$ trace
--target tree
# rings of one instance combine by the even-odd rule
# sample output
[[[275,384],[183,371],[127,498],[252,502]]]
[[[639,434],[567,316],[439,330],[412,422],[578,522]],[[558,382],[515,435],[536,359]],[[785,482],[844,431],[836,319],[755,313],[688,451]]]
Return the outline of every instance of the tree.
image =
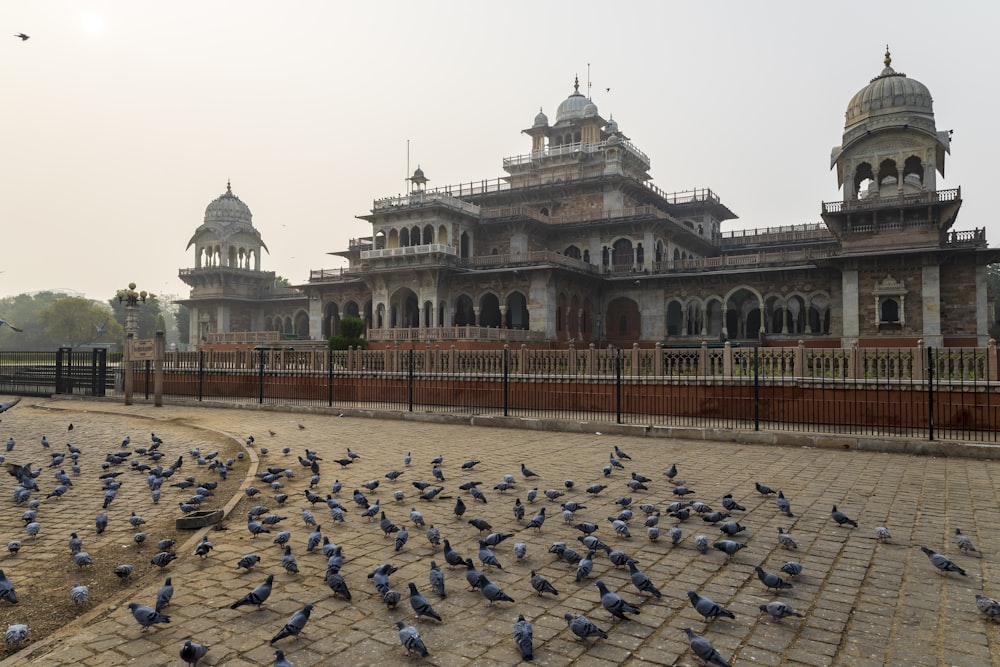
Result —
[[[345,316],[340,319],[339,327],[340,335],[330,337],[328,344],[331,350],[345,350],[350,347],[359,348],[366,348],[367,343],[363,336],[365,329],[365,323],[361,318],[352,316]]]
[[[138,327],[137,338],[152,338],[157,330],[163,330],[157,328],[159,322],[158,318],[161,314],[161,305],[155,295],[148,294],[144,303],[140,301],[138,305]],[[108,302],[111,306],[118,323],[124,328],[126,321],[126,306],[116,298],[112,298]]]
[[[52,303],[39,313],[39,321],[47,337],[59,346],[77,347],[84,344],[95,344],[99,343],[118,344],[124,339],[124,332],[121,326],[114,320],[113,315],[109,309],[90,300],[77,297],[66,297]]]
[[[186,345],[190,343],[190,309],[185,305],[181,304],[177,304],[177,311],[175,317],[176,324],[178,331],[178,339],[180,343]]]
[[[53,292],[40,292],[33,294],[25,294],[0,299],[0,315],[23,330],[23,334],[12,332],[5,328],[0,334],[0,349],[26,351],[38,351],[53,350],[59,346],[61,341],[52,339],[48,336],[40,319],[41,312],[59,300],[66,298],[65,294]]]

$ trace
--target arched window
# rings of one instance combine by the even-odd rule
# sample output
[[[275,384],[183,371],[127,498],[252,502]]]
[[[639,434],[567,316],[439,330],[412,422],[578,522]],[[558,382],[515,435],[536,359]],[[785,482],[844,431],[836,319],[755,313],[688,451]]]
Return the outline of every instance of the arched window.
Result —
[[[882,300],[881,305],[881,310],[880,321],[886,323],[895,323],[899,322],[899,304],[894,298],[887,298]]]

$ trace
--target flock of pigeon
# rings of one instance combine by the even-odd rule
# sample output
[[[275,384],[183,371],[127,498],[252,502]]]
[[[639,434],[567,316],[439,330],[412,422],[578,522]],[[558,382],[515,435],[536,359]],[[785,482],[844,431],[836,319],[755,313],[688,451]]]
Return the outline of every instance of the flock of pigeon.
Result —
[[[488,465],[475,460],[446,465],[444,455],[422,463],[405,454],[400,468],[382,472],[377,479],[349,446],[344,457],[329,462],[307,448],[294,464],[290,447],[273,453],[260,446],[262,470],[244,492],[251,506],[246,515],[247,540],[263,549],[281,549],[280,566],[290,576],[300,576],[298,557],[326,559],[322,578],[331,595],[351,602],[361,589],[392,610],[405,598],[418,622],[389,621],[407,655],[426,657],[432,653],[417,627],[423,622],[446,623],[451,572],[460,567],[468,593],[479,593],[487,607],[511,607],[512,648],[526,661],[533,660],[536,649],[532,620],[517,612],[519,592],[494,580],[495,571],[510,572],[503,562],[516,561],[536,595],[557,597],[567,581],[579,591],[595,590],[593,612],[566,609],[561,615],[569,632],[583,643],[608,639],[618,625],[642,613],[643,606],[686,597],[706,625],[699,634],[689,627],[683,629],[693,654],[702,662],[723,667],[730,664],[706,636],[716,618],[735,620],[737,615],[698,590],[663,592],[629,552],[633,539],[662,544],[663,551],[691,546],[706,557],[721,551],[725,562],[742,558],[750,530],[742,522],[747,510],[731,492],[720,498],[717,508],[696,499],[695,484],[681,480],[675,464],[654,479],[639,473],[627,452],[615,445],[597,483],[577,486],[573,480],[540,475],[521,462],[519,472],[503,474],[489,484],[475,479]],[[183,513],[196,510],[238,460],[219,461],[216,453],[189,452],[200,474],[181,478],[184,455],[164,466],[163,440],[152,434],[149,447],[133,447],[127,437],[119,450],[106,455],[99,475],[105,486],[104,508],[111,506],[127,472],[141,474],[156,504],[165,485],[191,497],[177,504]],[[392,545],[394,555],[414,548],[431,554],[426,583],[391,581],[400,567],[388,561],[368,572],[357,572],[344,548],[336,544],[336,525],[349,522]],[[8,471],[17,481],[13,501],[28,508],[23,517],[28,540],[42,531],[41,503],[72,492],[72,477],[61,469],[64,464],[79,476],[81,451],[69,444],[65,454],[52,452],[56,486],[46,493],[38,488],[42,469],[8,464]],[[790,559],[775,573],[758,564],[753,568],[770,600],[759,605],[760,612],[776,622],[805,615],[780,598],[805,570],[801,563]],[[175,591],[169,576],[150,603],[131,602],[127,608],[142,631],[171,621],[166,612]],[[263,608],[280,582],[269,572],[265,579],[227,606],[238,614]],[[269,636],[271,645],[302,635],[321,594],[293,614]],[[764,511],[772,501],[775,513],[794,519],[792,500],[759,480],[753,492],[760,498],[754,511]],[[68,537],[69,554],[78,568],[93,567],[81,529]],[[163,570],[176,559],[173,540],[160,540],[149,563]],[[179,649],[181,659],[195,667],[210,648],[190,638]],[[943,554],[921,547],[941,575],[966,572]],[[510,507],[504,525],[495,527],[472,509],[490,505],[493,518],[500,503]],[[632,589],[615,591],[600,574],[626,568]],[[978,594],[975,605],[986,616],[1000,621],[1000,602]],[[793,553],[799,549],[791,533],[779,527],[771,546]],[[255,551],[226,566],[251,573],[264,558]],[[301,506],[299,531],[284,529],[282,507]],[[833,504],[829,518],[836,527],[853,530],[859,524]],[[13,623],[6,632],[7,645],[15,647],[27,639],[28,626]],[[133,511],[129,517],[137,547],[148,541],[143,518]],[[0,602],[17,604],[14,585],[0,569]],[[192,553],[212,566],[212,544],[206,533]],[[68,594],[75,604],[88,603],[88,587],[77,584]],[[956,529],[955,543],[966,554],[977,551],[969,538]],[[550,556],[534,555],[541,535],[557,537],[546,550]],[[126,562],[115,565],[114,573],[126,581],[135,568]],[[275,648],[274,667],[292,667],[282,648]],[[324,479],[321,470],[334,465],[345,481]],[[437,525],[424,519],[421,508],[434,502]],[[107,527],[107,512],[97,515],[93,529],[99,534]],[[878,542],[892,541],[889,529],[873,527]],[[543,565],[562,573],[555,583],[542,574]],[[13,539],[7,547],[15,556],[25,542]],[[602,623],[597,615],[603,610],[611,624]],[[257,447],[252,435],[246,439],[247,448]],[[17,447],[11,438],[8,453]]]

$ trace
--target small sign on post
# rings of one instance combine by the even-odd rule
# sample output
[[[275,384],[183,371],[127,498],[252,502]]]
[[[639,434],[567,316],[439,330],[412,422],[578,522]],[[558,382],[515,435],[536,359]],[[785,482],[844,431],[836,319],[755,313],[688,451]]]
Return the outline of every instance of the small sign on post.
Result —
[[[155,339],[134,339],[131,343],[131,359],[134,361],[150,361],[154,360],[155,350]]]

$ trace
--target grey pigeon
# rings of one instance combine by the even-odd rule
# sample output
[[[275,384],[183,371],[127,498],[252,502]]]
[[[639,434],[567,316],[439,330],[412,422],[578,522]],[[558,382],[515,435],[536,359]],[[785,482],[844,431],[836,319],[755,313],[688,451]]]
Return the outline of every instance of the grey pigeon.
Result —
[[[496,584],[490,581],[484,574],[480,573],[480,577],[478,583],[479,590],[488,601],[487,606],[493,606],[495,602],[501,601],[514,602],[514,600],[508,595]]]
[[[526,543],[522,542],[516,542],[513,548],[513,552],[518,560],[523,560],[526,556],[527,548]]]
[[[891,539],[891,534],[887,527],[879,526],[874,529],[877,541],[881,543],[888,543]]]
[[[730,540],[721,540],[721,541],[713,543],[713,548],[722,551],[727,554],[730,559],[739,551],[744,548],[746,548],[746,544]]]
[[[977,608],[981,614],[990,619],[996,621],[1000,620],[1000,604],[997,600],[977,593],[975,596]]]
[[[114,573],[118,578],[124,582],[129,579],[134,570],[134,566],[130,564],[120,564],[114,568]]]
[[[602,580],[598,580],[595,584],[599,590],[601,595],[601,604],[612,616],[622,619],[626,619],[625,613],[634,614],[639,614],[640,610],[636,607],[628,603],[616,593],[609,590]]]
[[[786,499],[781,490],[779,490],[777,500],[776,498],[776,503],[780,511],[784,514],[789,517],[794,517],[794,515],[791,511],[790,502]]]
[[[275,659],[272,667],[294,667],[293,663],[286,659],[283,651],[279,649],[275,651]]]
[[[88,565],[92,565],[92,559],[88,552],[80,551],[73,556],[74,563],[81,568]]]
[[[340,596],[349,602],[352,598],[352,597],[344,577],[338,572],[328,572],[325,578],[327,585],[335,596]]]
[[[425,534],[427,539],[432,546],[438,546],[441,542],[441,538],[439,530],[438,530],[433,524],[429,525]]]
[[[793,588],[792,584],[785,581],[776,574],[765,571],[759,565],[754,568],[759,580],[765,585],[765,589],[769,590],[773,589],[778,592],[783,589],[789,589]]]
[[[758,493],[763,496],[774,495],[776,492],[768,486],[759,482],[755,482],[755,487]]]
[[[768,613],[774,621],[779,622],[784,618],[791,616],[802,618],[805,616],[794,610],[784,602],[778,601],[773,601],[769,603],[759,605],[760,611]]]
[[[255,554],[247,554],[240,559],[237,564],[237,570],[243,569],[250,571],[253,567],[259,563],[261,559],[259,555]]]
[[[558,595],[559,593],[554,587],[543,575],[539,574],[534,570],[531,570],[530,577],[531,586],[537,591],[538,595],[542,595],[544,593],[549,593],[553,595]]]
[[[297,638],[302,631],[308,620],[313,608],[313,604],[307,604],[304,608],[294,613],[290,619],[285,625],[270,641],[272,645],[277,641],[283,638],[290,636]]]
[[[433,559],[430,564],[429,583],[432,589],[438,593],[439,597],[443,599],[447,597],[445,590],[444,574],[443,571]]]
[[[163,586],[158,589],[154,608],[156,612],[161,612],[170,602],[174,593],[174,588],[172,584],[171,578],[167,577]]]
[[[701,554],[707,553],[709,542],[707,536],[699,534],[695,536],[695,541],[696,547]]]
[[[88,586],[77,583],[71,588],[70,596],[74,603],[78,605],[85,604],[89,599],[89,588]]]
[[[299,570],[296,558],[292,552],[290,545],[285,545],[285,550],[281,562],[283,568],[290,574],[298,574]]]
[[[593,570],[593,560],[594,552],[593,550],[589,550],[587,555],[577,563],[576,582],[578,583],[589,577]]]
[[[411,651],[418,653],[422,657],[427,657],[429,653],[415,626],[407,626],[401,621],[397,621],[396,625],[399,630],[399,639],[405,650],[406,657],[410,655]]]
[[[184,662],[191,667],[197,667],[198,662],[207,654],[209,647],[196,643],[189,639],[187,639],[180,650],[179,655]]]
[[[170,622],[170,618],[156,611],[152,608],[135,602],[131,602],[128,607],[136,621],[142,626],[143,632],[147,631],[149,627],[155,624],[164,624]]]
[[[599,628],[582,614],[577,615],[566,613],[564,618],[570,630],[580,639],[586,639],[590,637],[599,637],[605,639],[609,638],[607,633]]]
[[[481,563],[486,567],[494,567],[499,569],[503,569],[501,564],[492,551],[488,548],[483,540],[479,540],[479,544],[478,557]]]
[[[177,558],[177,555],[169,552],[158,552],[151,560],[151,564],[156,566],[162,569],[168,565]]]
[[[542,507],[539,512],[539,513],[534,516],[533,519],[526,524],[526,528],[534,528],[540,532],[541,528],[544,523],[546,516],[544,507]]]
[[[446,563],[452,568],[456,567],[456,566],[465,564],[465,559],[456,551],[450,546],[449,540],[444,539],[443,555]]]
[[[946,576],[948,572],[957,572],[963,576],[967,576],[965,570],[958,566],[945,556],[930,549],[924,546],[920,546],[921,550],[925,553],[941,575]]]
[[[534,477],[540,477],[538,475],[526,467],[524,463],[521,463],[521,470],[522,474],[526,479]]]
[[[970,539],[970,538],[963,534],[959,528],[956,528],[954,538],[958,548],[965,553],[977,552],[977,550]]]
[[[513,628],[513,637],[516,645],[522,656],[523,661],[533,661],[533,628],[531,623],[524,618],[523,614],[519,614]]]
[[[700,660],[706,664],[714,664],[720,667],[731,667],[730,665],[712,645],[708,640],[696,634],[689,628],[683,628],[688,637],[691,649]]]
[[[712,600],[706,597],[699,595],[695,590],[688,590],[687,594],[693,606],[699,614],[703,616],[708,622],[721,616],[735,619],[735,615]]]
[[[789,534],[784,532],[782,528],[778,526],[778,539],[779,545],[788,550],[797,550],[797,545],[793,538]]]
[[[635,559],[629,559],[628,564],[630,572],[630,579],[633,585],[642,593],[649,593],[657,598],[661,598],[662,594],[652,583],[648,576],[637,568]]]
[[[254,589],[242,598],[231,605],[229,609],[235,609],[241,606],[248,605],[253,605],[260,609],[264,603],[271,595],[274,575],[272,574],[267,576],[266,581]]]
[[[24,642],[27,637],[29,629],[26,624],[9,624],[5,632],[5,645],[14,649]]]
[[[837,505],[833,505],[831,513],[831,516],[836,523],[841,526],[847,525],[853,527],[858,527],[857,522],[851,519],[845,514],[837,509]]]
[[[408,586],[410,594],[409,597],[410,604],[416,614],[418,621],[422,616],[427,616],[440,622],[442,619],[438,613],[434,610],[427,600],[417,589],[414,583],[409,582]]]
[[[788,574],[791,579],[795,579],[803,570],[803,566],[799,563],[795,561],[789,561],[783,565],[780,569],[781,572]]]
[[[0,570],[0,600],[6,601],[15,604],[19,602],[12,582],[7,578],[2,570]]]

